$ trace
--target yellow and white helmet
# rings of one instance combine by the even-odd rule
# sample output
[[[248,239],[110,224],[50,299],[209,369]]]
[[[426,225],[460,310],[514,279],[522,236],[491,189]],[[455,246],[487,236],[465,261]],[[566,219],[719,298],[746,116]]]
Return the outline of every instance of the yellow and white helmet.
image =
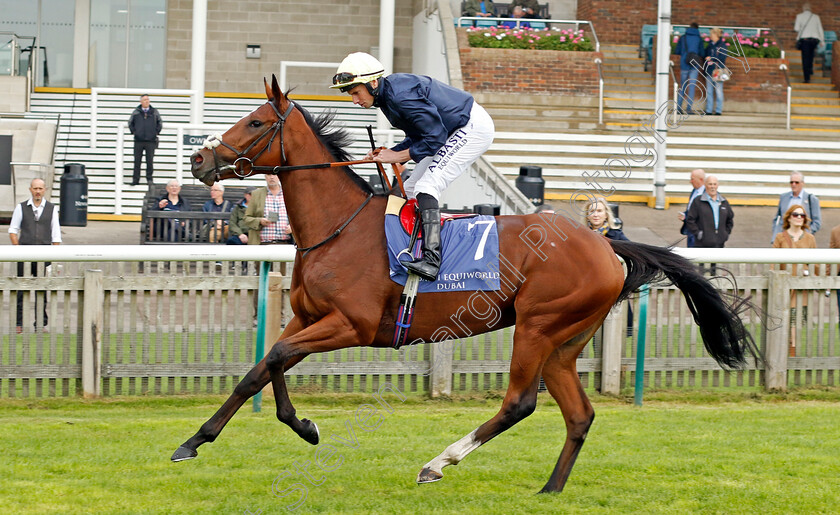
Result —
[[[342,61],[333,77],[331,88],[338,89],[342,92],[346,92],[356,85],[361,84],[366,84],[385,75],[384,67],[376,58],[369,54],[362,52],[350,53],[343,61]]]

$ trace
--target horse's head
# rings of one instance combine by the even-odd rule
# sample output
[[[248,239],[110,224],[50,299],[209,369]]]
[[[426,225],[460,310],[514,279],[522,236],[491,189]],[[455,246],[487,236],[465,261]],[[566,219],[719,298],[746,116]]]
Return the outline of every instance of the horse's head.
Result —
[[[249,176],[255,171],[254,166],[278,166],[285,162],[283,143],[283,126],[295,106],[280,89],[276,77],[272,75],[271,86],[264,80],[267,99],[266,103],[239,121],[222,135],[216,134],[210,136],[205,140],[204,147],[191,156],[191,168],[193,176],[208,185],[224,179],[236,177],[243,178]]]

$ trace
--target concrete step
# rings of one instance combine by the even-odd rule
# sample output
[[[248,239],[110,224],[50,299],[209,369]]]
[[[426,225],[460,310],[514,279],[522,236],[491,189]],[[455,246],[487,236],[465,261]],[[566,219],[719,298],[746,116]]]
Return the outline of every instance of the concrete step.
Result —
[[[793,91],[830,91],[835,87],[832,83],[827,81],[821,82],[815,78],[813,76],[810,83],[798,82],[792,79],[791,84]]]
[[[655,95],[655,89],[652,85],[632,84],[605,84],[604,91],[605,96],[616,97],[622,97],[624,92],[631,93],[638,93],[648,94],[652,96]]]
[[[619,89],[607,88],[605,84],[604,96],[610,98],[633,99],[655,99],[655,92],[652,88],[644,89],[632,89],[632,90],[624,88]]]
[[[494,119],[494,124],[497,131],[522,132],[559,132],[571,130],[576,130],[589,131],[598,129],[597,116],[597,111],[595,117],[583,120],[571,119],[562,120],[542,119],[537,120],[531,119]]]
[[[630,60],[621,60],[615,59],[613,60],[605,60],[603,68],[604,73],[616,74],[616,72],[622,72],[626,71],[637,72],[644,72],[643,68],[642,61],[635,62]]]
[[[792,89],[792,99],[813,99],[815,100],[826,99],[830,100],[840,98],[840,93],[836,90],[809,90],[807,91]]]
[[[831,105],[821,104],[823,105],[800,104],[794,103],[791,104],[791,112],[794,114],[807,114],[825,116],[840,116],[840,100],[837,104]]]
[[[653,77],[642,77],[640,76],[636,77],[604,76],[605,85],[609,84],[612,85],[626,84],[643,85],[654,87]]]
[[[616,109],[623,109],[627,108],[634,109],[653,109],[655,98],[630,98],[624,97],[614,98],[605,96],[604,101],[605,108]]]
[[[629,51],[604,51],[602,46],[602,53],[604,54],[605,60],[611,60],[618,59],[622,60],[638,62],[640,67],[645,59],[642,57],[638,57],[638,53],[636,49]]]

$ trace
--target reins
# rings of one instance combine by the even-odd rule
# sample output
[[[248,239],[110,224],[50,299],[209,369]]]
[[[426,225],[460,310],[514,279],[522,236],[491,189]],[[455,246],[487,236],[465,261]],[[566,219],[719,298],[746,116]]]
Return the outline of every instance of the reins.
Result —
[[[269,151],[274,140],[279,135],[280,140],[281,162],[286,162],[283,133],[284,125],[294,108],[295,104],[290,101],[287,109],[281,114],[273,102],[268,102],[279,119],[270,126],[248,146],[242,151],[223,141],[221,135],[213,134],[205,140],[204,147],[212,151],[217,181],[221,180],[221,172],[228,169],[232,169],[234,174],[241,179],[251,176],[254,172],[267,173],[278,175],[283,172],[300,170],[334,168],[360,164],[377,163],[382,179],[387,180],[387,176],[381,163],[368,159],[300,165],[256,166],[252,162],[259,158],[264,152]],[[297,246],[297,251],[302,253],[302,258],[311,251],[324,245],[338,236],[342,232],[373,198],[374,195],[371,191],[363,202],[347,220],[325,239],[314,245],[302,248]],[[237,159],[231,164],[220,168],[215,148],[220,145],[236,153]],[[270,133],[272,133],[266,145],[252,158],[246,156],[256,145]],[[405,197],[405,192],[397,165],[393,164],[393,170],[397,178],[401,191]],[[242,174],[237,169],[237,165],[242,161]]]

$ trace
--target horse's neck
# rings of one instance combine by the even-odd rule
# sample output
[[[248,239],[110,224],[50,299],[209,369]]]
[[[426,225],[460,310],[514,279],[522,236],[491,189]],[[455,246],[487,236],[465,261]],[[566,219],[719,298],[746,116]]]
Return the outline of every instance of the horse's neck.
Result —
[[[330,235],[355,212],[364,201],[366,194],[348,175],[343,168],[329,168],[292,171],[281,174],[280,178],[287,210],[297,244],[302,248],[317,244]],[[335,160],[319,144],[319,152],[297,152],[286,150],[289,159],[287,164],[292,166],[330,162]]]

